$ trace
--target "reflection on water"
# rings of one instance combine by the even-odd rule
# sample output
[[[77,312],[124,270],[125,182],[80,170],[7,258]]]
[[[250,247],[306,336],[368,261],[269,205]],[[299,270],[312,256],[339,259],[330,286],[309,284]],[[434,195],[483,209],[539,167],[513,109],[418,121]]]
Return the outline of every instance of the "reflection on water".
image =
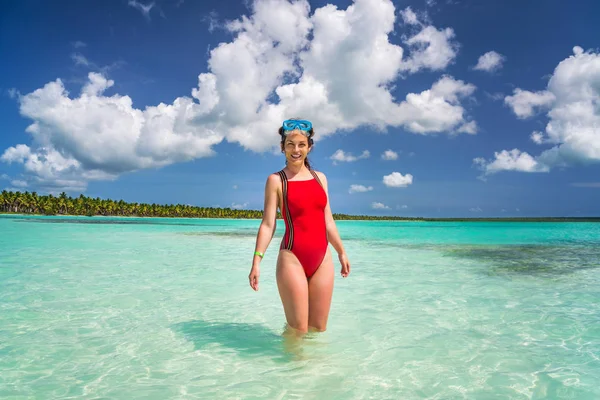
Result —
[[[264,356],[276,362],[304,361],[307,355],[305,351],[308,345],[315,345],[314,341],[319,337],[319,332],[312,332],[302,335],[285,325],[281,334],[277,334],[263,325],[259,324],[227,322],[211,322],[199,320],[192,320],[173,325],[172,329],[182,335],[194,345],[195,350],[208,348],[215,344],[223,347],[223,351],[233,350],[241,357],[253,359],[258,356]]]
[[[600,267],[600,246],[574,245],[567,246],[537,245],[507,245],[503,246],[455,246],[444,251],[446,256],[459,257],[475,260],[490,265],[489,274],[520,274],[552,277],[558,275],[570,274],[582,270]]]

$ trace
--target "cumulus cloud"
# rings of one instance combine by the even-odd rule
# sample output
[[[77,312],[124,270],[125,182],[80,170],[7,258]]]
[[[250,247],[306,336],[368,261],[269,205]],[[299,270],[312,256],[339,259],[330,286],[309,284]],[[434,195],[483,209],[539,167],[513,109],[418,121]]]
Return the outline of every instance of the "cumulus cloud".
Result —
[[[513,149],[509,151],[503,150],[500,152],[494,152],[494,160],[486,160],[480,157],[474,159],[474,163],[482,168],[486,174],[502,171],[540,172],[548,172],[549,170],[548,166],[542,164],[537,161],[530,155],[517,149]]]
[[[374,209],[379,210],[386,209],[390,209],[390,207],[380,202],[373,202],[371,206]]]
[[[396,101],[390,91],[401,85],[400,77],[425,70],[441,71],[454,61],[458,47],[452,29],[435,27],[404,10],[402,26],[409,31],[404,42],[406,49],[390,42],[389,35],[395,35],[397,11],[390,0],[357,0],[344,10],[329,4],[311,11],[308,1],[255,0],[250,13],[222,25],[234,38],[211,49],[207,63],[208,71],[199,74],[197,86],[172,102],[136,108],[130,96],[114,93],[115,82],[103,73],[89,73],[87,82],[78,94],[69,93],[59,78],[30,93],[18,96],[21,115],[33,121],[27,129],[32,138],[27,155],[15,158],[18,145],[5,150],[2,161],[22,163],[33,181],[70,183],[71,187],[83,188],[90,179],[113,179],[124,173],[146,168],[153,168],[214,155],[213,146],[225,140],[256,152],[273,151],[278,145],[277,128],[282,120],[290,116],[302,116],[313,120],[318,140],[341,131],[349,131],[361,126],[381,130],[391,127],[402,127],[407,131],[420,134],[457,133],[475,133],[476,125],[469,119],[461,102],[476,90],[473,85],[443,74],[431,87]],[[148,15],[153,6],[130,0],[129,5]],[[73,59],[81,65],[91,64],[85,57],[78,55]],[[30,168],[35,162],[44,168]]]
[[[8,148],[0,158],[0,160],[9,164],[14,163],[18,163],[23,164],[24,171],[28,174],[28,181],[32,186],[36,186],[51,192],[57,191],[61,189],[71,191],[84,191],[87,185],[87,181],[96,180],[108,180],[115,179],[117,175],[112,175],[101,170],[95,169],[84,169],[79,161],[73,158],[66,158],[59,152],[51,148],[39,148],[36,152],[32,152],[28,146],[24,145],[16,145],[18,146]]]
[[[531,140],[535,143],[538,144],[542,144],[544,140],[543,137],[543,133],[542,133],[538,131],[534,131],[530,136]]]
[[[505,103],[509,105],[518,118],[523,119],[533,116],[538,110],[542,110],[551,105],[551,103],[555,100],[555,96],[552,92],[544,91],[533,92],[516,88],[514,91],[512,96],[505,97]]]
[[[360,193],[370,191],[374,190],[372,186],[368,186],[353,184],[350,186],[349,192],[350,194],[355,193]]]
[[[502,67],[502,63],[506,60],[504,56],[495,51],[489,51],[479,57],[478,62],[474,69],[488,72],[492,72],[498,70]]]
[[[397,109],[398,113],[395,118],[406,121],[404,125],[406,129],[415,133],[426,134],[434,132],[455,131],[465,123],[465,112],[458,99],[464,97],[471,95],[475,89],[474,85],[465,83],[459,80],[455,80],[448,76],[444,76],[439,80],[433,84],[432,88],[418,94],[408,94],[406,101],[402,102]]]
[[[340,149],[338,149],[331,157],[330,155],[330,159],[334,160],[334,162],[354,162],[360,159],[370,158],[370,153],[368,150],[364,150],[359,156],[355,156],[351,153],[347,153]]]
[[[406,187],[413,183],[413,176],[410,174],[403,175],[398,172],[392,172],[392,173],[383,177],[383,182],[386,186],[391,187]]]
[[[410,37],[404,41],[411,52],[410,57],[400,63],[400,67],[401,71],[416,72],[425,68],[434,71],[445,69],[455,59],[458,51],[458,44],[453,40],[455,35],[452,28],[447,28],[439,29],[431,25],[427,25],[422,21],[418,17],[410,7],[406,7],[400,14],[405,24],[412,26],[417,26],[420,30],[415,35]]]
[[[600,86],[600,53],[586,52],[576,45],[573,50],[573,55],[560,62],[554,71],[545,90],[534,92],[516,89],[513,96],[508,96],[505,100],[512,108],[517,117],[522,118],[532,117],[538,109],[547,109],[546,117],[548,121],[543,132],[535,131],[529,136],[535,143],[553,146],[537,156],[533,156],[518,149],[495,152],[494,159],[487,161],[482,158],[474,159],[475,163],[488,174],[500,171],[547,172],[554,167],[563,167],[578,164],[586,164],[600,162]]]
[[[382,153],[381,158],[384,160],[394,160],[398,159],[398,153],[390,149],[387,150],[383,152],[385,153]]]

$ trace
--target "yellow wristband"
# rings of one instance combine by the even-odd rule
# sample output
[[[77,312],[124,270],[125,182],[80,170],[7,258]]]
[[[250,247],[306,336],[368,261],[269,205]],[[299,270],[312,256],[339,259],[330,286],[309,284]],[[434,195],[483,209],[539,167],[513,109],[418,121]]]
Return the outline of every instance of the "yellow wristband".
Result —
[[[258,251],[256,251],[255,250],[254,255],[258,255],[259,257],[263,258],[264,255],[265,254]]]

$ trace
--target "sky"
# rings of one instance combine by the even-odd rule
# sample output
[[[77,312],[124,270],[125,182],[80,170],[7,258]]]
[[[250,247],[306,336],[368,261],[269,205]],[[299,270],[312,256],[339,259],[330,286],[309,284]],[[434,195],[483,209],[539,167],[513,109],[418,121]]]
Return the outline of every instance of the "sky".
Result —
[[[327,175],[333,213],[430,217],[600,216],[600,29],[597,23],[599,1],[444,0],[392,1],[385,0],[321,1],[252,0],[243,1],[135,0],[45,2],[24,0],[0,3],[0,189],[87,196],[150,203],[262,210],[266,178],[285,166],[277,131],[283,119],[297,117],[312,120],[316,139],[309,158],[314,168]]]

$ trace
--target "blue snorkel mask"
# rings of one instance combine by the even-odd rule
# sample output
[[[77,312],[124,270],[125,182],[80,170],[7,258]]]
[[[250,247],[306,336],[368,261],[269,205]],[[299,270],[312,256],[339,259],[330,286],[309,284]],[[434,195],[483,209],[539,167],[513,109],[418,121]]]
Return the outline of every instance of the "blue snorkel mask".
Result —
[[[312,128],[312,123],[307,120],[286,120],[282,122],[283,134],[286,135],[288,131],[299,130],[303,132],[306,136],[310,136],[310,131]]]

